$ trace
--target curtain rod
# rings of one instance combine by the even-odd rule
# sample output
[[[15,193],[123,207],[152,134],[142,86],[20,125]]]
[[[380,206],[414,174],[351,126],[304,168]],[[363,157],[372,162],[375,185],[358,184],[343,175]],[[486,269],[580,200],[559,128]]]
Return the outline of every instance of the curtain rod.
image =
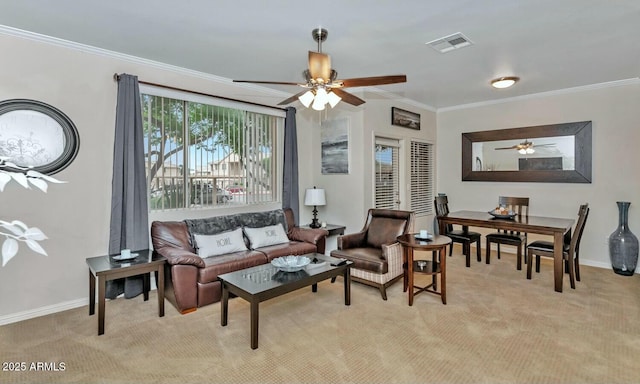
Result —
[[[286,108],[275,107],[258,103],[245,101],[232,98],[215,95],[196,91],[194,91],[176,87],[160,84],[138,80],[138,83],[162,88],[194,94],[202,96],[212,97],[225,100],[243,103],[268,108],[285,111],[286,113]],[[114,81],[118,81],[121,76],[116,73],[113,74]]]

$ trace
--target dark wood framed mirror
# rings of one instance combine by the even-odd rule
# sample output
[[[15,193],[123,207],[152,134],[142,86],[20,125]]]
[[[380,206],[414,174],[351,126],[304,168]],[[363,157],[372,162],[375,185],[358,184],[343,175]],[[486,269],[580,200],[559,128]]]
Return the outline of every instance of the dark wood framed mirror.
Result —
[[[582,121],[569,123],[462,133],[462,181],[529,182],[572,183],[591,183],[592,159],[592,121]]]

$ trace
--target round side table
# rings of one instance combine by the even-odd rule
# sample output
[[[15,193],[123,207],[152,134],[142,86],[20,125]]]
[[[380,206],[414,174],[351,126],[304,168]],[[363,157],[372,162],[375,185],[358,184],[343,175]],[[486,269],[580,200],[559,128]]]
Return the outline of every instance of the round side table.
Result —
[[[416,239],[417,233],[403,234],[396,239],[403,247],[404,288],[405,293],[408,289],[408,302],[409,306],[413,306],[413,299],[415,295],[421,292],[427,292],[442,296],[442,303],[446,305],[446,246],[451,244],[452,240],[448,236],[433,235],[427,240]],[[432,283],[424,287],[414,286],[414,273],[419,273],[432,275]],[[413,254],[415,249],[426,251],[432,251],[432,261],[421,260],[415,261]],[[439,292],[437,288],[437,275],[441,274],[441,285]]]

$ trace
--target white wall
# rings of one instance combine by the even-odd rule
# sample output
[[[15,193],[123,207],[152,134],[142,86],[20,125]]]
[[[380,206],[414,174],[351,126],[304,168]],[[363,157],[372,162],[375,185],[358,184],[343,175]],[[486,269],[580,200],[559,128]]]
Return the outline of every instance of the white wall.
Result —
[[[50,185],[48,194],[35,190],[26,190],[12,183],[0,195],[0,217],[4,220],[20,219],[30,226],[39,227],[50,238],[41,243],[50,256],[37,255],[22,244],[19,253],[5,266],[0,268],[0,325],[87,304],[88,300],[88,271],[85,258],[107,254],[108,249],[113,143],[117,85],[113,78],[113,73],[127,73],[137,75],[141,81],[162,84],[195,91],[269,105],[274,105],[291,95],[254,86],[234,84],[229,80],[105,51],[28,34],[19,34],[0,27],[0,50],[4,52],[0,77],[0,100],[20,98],[39,100],[60,109],[74,122],[80,134],[80,148],[74,163],[55,176],[67,184]],[[350,121],[351,169],[349,175],[320,175],[320,117],[317,112],[300,107],[297,116],[299,162],[300,224],[311,222],[311,209],[303,205],[305,188],[316,185],[327,189],[328,206],[319,208],[321,221],[347,225],[347,233],[359,230],[370,202],[371,146],[374,131],[388,131],[399,137],[420,136],[429,132],[429,138],[435,141],[435,113],[378,96],[381,100],[369,101],[362,107],[351,107],[343,103],[326,114],[327,118],[347,117]],[[390,106],[398,106],[423,114],[423,131],[415,131],[390,125]],[[216,210],[153,212],[149,220],[180,220],[189,217],[202,217],[231,213],[228,209]],[[242,210],[265,210],[278,208],[281,204],[267,204]],[[334,238],[329,240],[328,248],[335,247]]]
[[[422,106],[408,103],[390,97],[383,93],[357,94],[367,102],[356,108],[346,108],[341,111],[330,111],[328,117],[313,110],[298,110],[298,122],[305,121],[305,126],[311,126],[312,147],[309,154],[300,154],[300,174],[301,204],[303,201],[304,189],[316,186],[325,190],[328,205],[318,208],[318,219],[329,223],[346,225],[346,233],[357,232],[362,228],[368,209],[374,206],[374,168],[374,139],[375,135],[399,139],[406,150],[402,160],[405,173],[403,177],[405,189],[409,174],[408,165],[409,140],[413,138],[435,143],[436,137],[436,113]],[[321,163],[320,132],[322,122],[347,118],[349,125],[349,148],[350,154],[349,174],[321,174]],[[391,106],[393,106],[421,114],[421,131],[391,125]],[[432,228],[433,215],[417,217],[416,228]],[[302,223],[311,222],[311,207],[301,206]],[[302,178],[305,173],[310,173],[309,184],[305,184]],[[402,204],[408,204],[408,197],[404,196]],[[330,239],[328,243],[332,246],[336,239]],[[409,209],[406,205],[401,209]]]
[[[438,112],[438,192],[448,193],[451,210],[488,210],[496,206],[498,195],[530,196],[530,215],[576,218],[579,205],[587,201],[591,208],[581,245],[580,259],[582,263],[610,268],[607,240],[608,236],[616,229],[618,217],[616,201],[632,201],[629,213],[629,226],[636,235],[640,235],[640,129],[640,81],[632,81],[606,87],[588,87],[578,90],[538,95],[500,103],[472,106]],[[589,120],[593,122],[592,130],[593,154],[592,184],[473,182],[461,182],[461,133],[468,132],[551,124]]]
[[[113,145],[117,84],[113,79],[113,73],[127,73],[137,75],[140,80],[248,101],[272,105],[289,96],[285,93],[261,91],[258,87],[236,85],[229,80],[98,50],[54,41],[48,42],[28,36],[23,37],[5,34],[0,29],[0,50],[4,52],[0,74],[0,100],[20,98],[39,100],[60,109],[75,123],[80,135],[80,147],[77,157],[70,166],[54,176],[68,183],[49,186],[49,192],[45,194],[37,190],[26,190],[14,183],[9,184],[0,195],[0,217],[4,220],[20,219],[28,225],[40,228],[49,238],[41,243],[50,256],[44,257],[31,251],[22,243],[18,254],[5,266],[0,268],[0,324],[88,303],[88,271],[85,258],[107,254],[108,249]],[[187,217],[185,212],[152,213],[150,219],[166,219],[179,220]],[[302,121],[298,127],[302,153],[308,152],[309,141],[305,136],[309,130]],[[226,210],[201,210],[189,213],[190,217],[221,215]],[[277,208],[280,203],[251,208],[261,210]],[[305,185],[310,182],[303,173]]]

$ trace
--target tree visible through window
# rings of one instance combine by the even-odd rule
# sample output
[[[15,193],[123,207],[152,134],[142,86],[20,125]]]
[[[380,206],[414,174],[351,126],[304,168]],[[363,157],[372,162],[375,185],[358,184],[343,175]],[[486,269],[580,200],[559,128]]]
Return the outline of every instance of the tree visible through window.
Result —
[[[278,129],[282,128],[284,119],[281,117],[222,106],[152,95],[142,93],[143,122],[145,135],[145,156],[150,206],[153,210],[250,204],[277,201],[275,162],[270,160],[276,153],[276,140]]]

